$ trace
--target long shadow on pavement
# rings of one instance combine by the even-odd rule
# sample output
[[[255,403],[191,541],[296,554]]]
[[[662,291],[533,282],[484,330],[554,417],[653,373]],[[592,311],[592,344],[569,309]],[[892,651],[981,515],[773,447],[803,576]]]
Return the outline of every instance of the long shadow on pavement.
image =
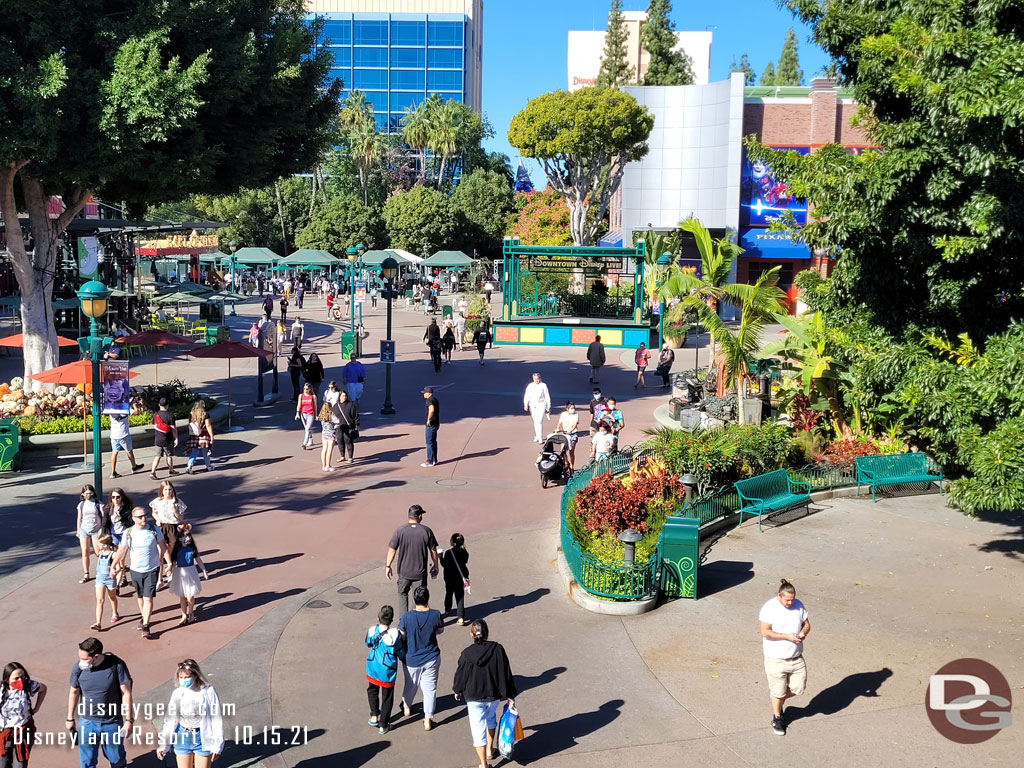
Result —
[[[879,671],[850,674],[838,683],[817,693],[805,707],[788,707],[785,711],[788,722],[817,715],[833,715],[849,707],[859,697],[873,698],[878,696],[878,688],[894,673],[886,666]]]
[[[526,737],[515,746],[514,762],[525,765],[537,760],[554,755],[569,749],[576,745],[578,739],[605,727],[619,717],[621,708],[625,702],[619,698],[600,705],[597,710],[575,714],[562,719],[532,726],[528,724],[524,726]]]
[[[698,570],[697,595],[703,598],[733,588],[754,578],[753,562],[747,561],[714,561],[706,565],[702,565]]]
[[[467,608],[467,612],[471,612],[474,617],[484,617],[499,613],[507,612],[517,607],[535,602],[551,592],[546,588],[539,588],[523,595],[510,594],[494,598],[489,602],[474,605]]]
[[[547,670],[538,675],[532,676],[515,675],[516,686],[520,694],[528,690],[546,685],[553,682],[561,674],[567,671],[567,667],[559,666]]]
[[[358,768],[368,763],[390,746],[390,741],[378,741],[333,754],[316,757],[303,760],[296,764],[294,768]],[[244,765],[236,768],[246,768]]]
[[[203,620],[240,613],[255,607],[261,606],[281,600],[303,592],[303,589],[294,588],[283,592],[270,592],[266,591],[242,596],[230,601],[222,602],[215,602],[207,608],[207,603],[203,602],[202,616]]]
[[[218,577],[232,573],[239,573],[257,568],[278,565],[302,556],[305,553],[292,553],[273,557],[263,558],[252,557],[232,560],[214,561],[203,560],[207,569],[213,576]]]
[[[1024,554],[1024,517],[1019,510],[1012,512],[1002,512],[986,511],[977,513],[977,518],[985,522],[1005,526],[1012,529],[1007,535],[1015,538],[995,539],[978,546],[979,551],[994,553],[998,552],[1008,557],[1020,559]]]

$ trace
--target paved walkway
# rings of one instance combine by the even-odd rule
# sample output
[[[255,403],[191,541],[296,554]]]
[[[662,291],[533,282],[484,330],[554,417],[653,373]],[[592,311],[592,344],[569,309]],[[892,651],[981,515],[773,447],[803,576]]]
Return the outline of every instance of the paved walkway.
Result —
[[[418,713],[384,738],[366,726],[362,636],[382,602],[394,603],[394,587],[381,577],[386,540],[410,503],[422,503],[440,540],[456,529],[467,535],[474,587],[469,616],[487,616],[494,637],[506,645],[519,680],[527,738],[517,747],[517,762],[556,766],[610,766],[633,760],[669,764],[939,765],[1016,764],[1022,747],[1021,721],[980,747],[955,747],[931,729],[922,706],[928,676],[951,659],[974,655],[998,666],[1018,692],[1023,684],[1021,521],[966,520],[933,495],[881,501],[840,500],[819,505],[815,514],[760,533],[752,522],[715,543],[701,572],[700,600],[672,602],[645,616],[619,619],[588,614],[568,601],[554,568],[558,489],[541,490],[532,462],[531,423],[521,412],[521,388],[534,368],[542,372],[556,398],[588,396],[583,360],[544,361],[553,350],[495,349],[482,369],[469,353],[435,376],[419,341],[422,315],[397,313],[400,364],[394,385],[398,417],[386,421],[375,413],[382,396],[378,363],[371,363],[359,463],[328,476],[320,472],[316,454],[300,452],[289,403],[239,412],[247,430],[219,440],[217,472],[178,479],[214,578],[204,585],[202,621],[185,629],[175,629],[177,611],[162,594],[156,640],[146,643],[133,630],[135,612],[127,609],[124,624],[100,635],[109,648],[129,661],[142,702],[165,702],[176,660],[198,658],[225,700],[238,708],[227,735],[241,742],[263,739],[265,725],[280,747],[238,744],[225,754],[218,766],[472,766],[475,762],[465,718],[448,693],[458,653],[469,641],[465,630],[453,625],[443,636],[439,728],[423,733]],[[87,478],[73,469],[31,471],[0,480],[4,545],[0,558],[0,607],[8,618],[3,654],[21,661],[52,690],[38,722],[43,729],[59,728],[75,645],[91,622],[91,585],[79,585],[72,526],[77,486]],[[796,722],[782,740],[771,733],[755,613],[783,576],[794,580],[811,614],[809,694],[793,703]],[[420,386],[442,381],[441,467],[421,470]],[[624,408],[632,436],[649,423],[657,389],[646,398],[627,397]],[[632,371],[615,365],[604,382],[606,391],[632,393]],[[72,758],[53,748],[36,751],[33,766],[68,765]],[[174,368],[196,383],[220,373],[190,360]],[[123,482],[144,501],[154,492],[147,474]],[[132,764],[155,765],[151,753],[138,747]],[[251,374],[240,387],[239,402],[252,401]],[[326,325],[319,348],[337,349]],[[329,352],[326,361],[337,377],[338,352]],[[306,728],[293,745],[291,725]]]

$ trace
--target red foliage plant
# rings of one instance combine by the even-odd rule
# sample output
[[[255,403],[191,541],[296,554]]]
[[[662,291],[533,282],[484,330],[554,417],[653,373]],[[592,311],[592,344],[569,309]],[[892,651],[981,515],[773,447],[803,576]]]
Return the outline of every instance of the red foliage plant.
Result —
[[[648,477],[637,477],[626,487],[609,472],[594,478],[588,486],[578,491],[576,497],[576,514],[580,519],[585,529],[594,531],[603,530],[615,535],[631,527],[642,533],[647,532],[647,507],[649,503],[667,498],[672,491],[678,487],[678,475],[663,473]]]
[[[878,446],[870,440],[851,438],[845,438],[833,442],[825,448],[823,452],[815,457],[815,462],[819,464],[827,463],[838,466],[852,466],[856,458],[876,455],[880,453]]]
[[[822,412],[810,409],[810,400],[807,395],[801,393],[796,395],[791,402],[789,410],[793,423],[794,428],[798,431],[812,431],[822,417]]]

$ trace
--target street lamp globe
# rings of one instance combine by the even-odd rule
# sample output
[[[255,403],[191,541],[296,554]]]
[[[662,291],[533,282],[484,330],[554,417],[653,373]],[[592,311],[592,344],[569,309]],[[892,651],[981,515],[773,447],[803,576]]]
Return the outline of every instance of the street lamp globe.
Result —
[[[390,281],[394,280],[397,277],[399,265],[396,259],[390,256],[381,261],[381,273],[383,278]]]
[[[346,255],[347,259],[350,263],[354,263],[357,257],[358,251],[356,247],[349,247],[346,251]]]
[[[102,282],[94,280],[86,283],[79,288],[77,295],[80,300],[83,313],[89,318],[94,319],[101,317],[106,313],[108,299],[111,292]]]
[[[657,265],[662,268],[667,267],[671,262],[671,252],[664,252],[657,260]]]

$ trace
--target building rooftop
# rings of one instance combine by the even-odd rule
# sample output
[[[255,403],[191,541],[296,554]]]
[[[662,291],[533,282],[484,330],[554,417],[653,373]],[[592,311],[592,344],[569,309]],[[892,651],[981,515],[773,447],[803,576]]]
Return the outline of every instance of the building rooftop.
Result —
[[[811,93],[815,89],[809,86],[745,86],[744,91],[745,98],[809,98]],[[839,98],[854,98],[853,88],[837,88],[837,94]]]

